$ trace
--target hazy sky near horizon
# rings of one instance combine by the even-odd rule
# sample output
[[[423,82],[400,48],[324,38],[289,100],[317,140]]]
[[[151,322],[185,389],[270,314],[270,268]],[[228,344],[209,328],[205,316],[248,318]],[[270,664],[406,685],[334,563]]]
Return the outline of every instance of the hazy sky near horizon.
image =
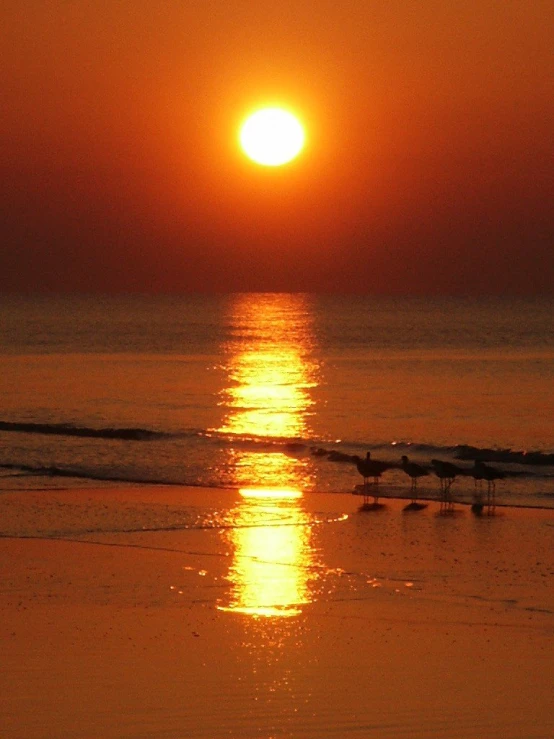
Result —
[[[119,292],[274,290],[403,294],[552,292],[554,281],[554,66],[553,62],[554,4],[549,0],[464,0],[343,0],[71,0],[4,0],[0,7],[1,65],[0,165],[2,169],[2,248],[0,252],[0,290]],[[307,128],[307,149],[291,164],[277,169],[256,166],[240,152],[236,134],[241,121],[256,105],[282,102],[298,114]]]

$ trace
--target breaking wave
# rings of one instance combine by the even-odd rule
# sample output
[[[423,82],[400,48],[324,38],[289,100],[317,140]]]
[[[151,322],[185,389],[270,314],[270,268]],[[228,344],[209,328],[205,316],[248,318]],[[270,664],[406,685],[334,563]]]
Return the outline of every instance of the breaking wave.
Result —
[[[548,465],[554,465],[554,454],[537,451],[515,451],[508,449],[497,450],[486,448],[482,449],[477,447],[466,445],[461,445],[456,448],[455,455],[457,459],[464,460],[478,460],[510,464],[531,465],[537,466]]]
[[[0,431],[7,432],[15,432],[32,434],[55,435],[94,438],[139,441],[145,441],[159,439],[170,438],[172,434],[143,428],[103,428],[81,427],[63,423],[44,423],[0,421]]]
[[[0,463],[0,470],[4,471],[3,477],[10,475],[17,476],[47,477],[54,478],[69,478],[105,482],[163,485],[184,485],[183,481],[179,481],[153,476],[134,476],[127,474],[113,474],[99,470],[73,467],[65,467],[54,465],[43,466],[39,465],[29,465],[14,463]],[[201,483],[186,481],[187,486],[197,486]],[[204,487],[210,487],[203,484]]]
[[[413,453],[420,455],[438,456],[443,455],[462,461],[480,461],[531,466],[554,466],[554,453],[506,449],[484,448],[463,444],[452,446],[439,446],[408,441],[376,444],[371,442],[365,443],[338,440],[329,444],[317,439],[283,438],[234,434],[213,430],[190,429],[170,432],[140,427],[111,427],[99,428],[75,425],[71,423],[47,423],[11,421],[0,420],[0,432],[91,438],[107,440],[140,441],[166,440],[187,437],[196,437],[209,442],[277,451],[292,455],[310,454],[323,457],[328,456],[333,461],[352,461],[356,455],[367,449],[378,451],[386,454]],[[65,470],[60,472],[53,468],[52,474],[65,474]]]

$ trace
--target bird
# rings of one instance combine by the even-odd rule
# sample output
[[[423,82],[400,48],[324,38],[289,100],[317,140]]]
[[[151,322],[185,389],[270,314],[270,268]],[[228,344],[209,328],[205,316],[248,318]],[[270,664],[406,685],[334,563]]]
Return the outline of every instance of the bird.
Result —
[[[474,477],[476,482],[478,481],[487,480],[487,510],[490,515],[494,513],[496,505],[496,480],[500,479],[504,479],[506,475],[503,471],[497,469],[486,464],[480,460],[474,460],[474,466],[471,472]]]
[[[410,489],[412,497],[412,503],[416,504],[417,496],[417,481],[419,477],[426,476],[429,474],[428,470],[416,463],[410,462],[407,456],[403,455],[401,458],[401,466],[403,470],[411,479],[411,487]]]
[[[364,479],[364,505],[368,504],[369,493],[368,492],[368,482],[369,478],[373,478],[374,487],[374,491],[378,490],[378,482],[383,472],[390,469],[390,465],[381,461],[371,459],[371,453],[368,451],[364,460],[357,456],[353,459],[355,459],[357,469]],[[373,505],[377,508],[379,495],[375,492],[373,495],[374,501]]]
[[[441,511],[445,512],[453,509],[453,502],[450,496],[450,489],[455,477],[464,471],[452,463],[432,458],[431,463],[440,482],[441,498],[440,503]]]
[[[475,488],[474,490],[473,503],[471,509],[476,515],[481,515],[484,507],[482,492],[483,473],[476,459],[473,466],[475,467],[469,469],[468,474],[473,475]]]

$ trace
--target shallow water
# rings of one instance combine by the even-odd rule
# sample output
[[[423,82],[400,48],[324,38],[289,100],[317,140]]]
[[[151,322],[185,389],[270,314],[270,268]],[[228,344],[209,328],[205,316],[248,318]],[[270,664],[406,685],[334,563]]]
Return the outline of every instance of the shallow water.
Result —
[[[408,495],[409,480],[398,467],[402,453],[427,467],[432,458],[451,459],[467,471],[478,456],[504,471],[507,477],[496,486],[503,503],[554,507],[554,400],[554,306],[551,299],[515,300],[382,299],[279,294],[242,294],[238,295],[141,298],[58,297],[3,298],[0,343],[0,489],[66,486],[77,479],[80,485],[132,481],[243,488],[255,486],[294,488],[303,491],[351,491],[361,480],[352,461],[331,461],[328,454],[313,454],[316,449],[363,456],[367,450],[395,466],[382,477],[383,494]],[[452,489],[460,500],[470,500],[475,489],[472,477],[459,476]],[[431,474],[420,482],[422,497],[437,497],[439,481]]]

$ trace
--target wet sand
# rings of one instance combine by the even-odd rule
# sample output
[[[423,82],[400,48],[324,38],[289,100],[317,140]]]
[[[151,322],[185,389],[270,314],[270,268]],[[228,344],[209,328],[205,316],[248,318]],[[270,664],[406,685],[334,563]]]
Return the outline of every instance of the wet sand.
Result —
[[[0,633],[3,654],[0,675],[0,736],[16,739],[159,737],[372,737],[545,739],[554,736],[554,511],[501,508],[494,517],[477,517],[461,505],[453,515],[439,515],[438,503],[417,512],[402,512],[405,501],[389,500],[381,511],[359,512],[360,499],[349,495],[315,494],[287,502],[244,501],[237,493],[193,488],[130,487],[2,494],[0,501]],[[179,528],[179,509],[184,506],[194,526]],[[154,521],[158,530],[144,530],[144,521]],[[234,512],[219,518],[221,509]]]

